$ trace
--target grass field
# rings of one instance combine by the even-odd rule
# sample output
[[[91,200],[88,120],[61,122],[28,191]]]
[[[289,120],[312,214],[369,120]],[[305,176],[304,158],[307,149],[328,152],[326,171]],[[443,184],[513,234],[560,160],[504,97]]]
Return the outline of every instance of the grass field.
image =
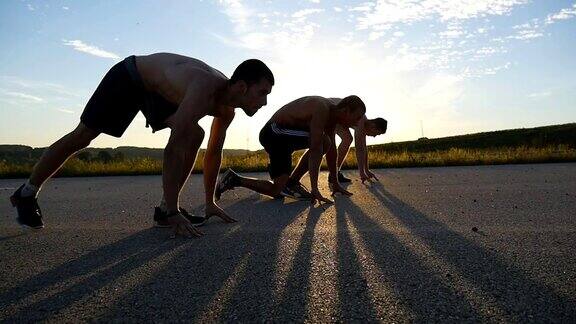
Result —
[[[500,164],[567,162],[576,161],[576,123],[524,129],[515,129],[413,141],[375,145],[369,147],[369,166],[373,168],[440,166]],[[161,174],[163,149],[120,147],[115,149],[99,149],[89,148],[69,160],[56,176],[92,176]],[[28,177],[35,162],[39,159],[44,148],[33,148],[15,145],[0,145],[0,178]],[[230,167],[242,172],[263,171],[267,169],[268,159],[265,151],[224,150],[222,168]],[[356,168],[355,152],[353,148],[344,163],[343,169]],[[193,172],[202,172],[204,150],[200,151]],[[303,152],[298,152],[292,156],[295,164]]]
[[[576,161],[576,150],[563,145],[540,148],[521,147],[511,148],[485,149],[469,149],[455,148],[426,152],[411,152],[407,151],[395,152],[387,152],[379,150],[372,150],[369,155],[369,163],[371,168],[388,168],[434,166],[476,165],[499,164],[537,163],[566,162]],[[94,161],[83,161],[72,157],[59,172],[56,176],[101,176],[124,175],[144,175],[161,174],[163,161],[149,158],[139,158],[108,162]],[[263,152],[257,152],[244,155],[224,156],[222,162],[222,168],[230,167],[240,172],[266,171],[268,162],[267,155]],[[0,161],[0,178],[14,178],[27,177],[32,169],[33,164],[15,164]],[[343,167],[345,169],[351,169],[356,168],[355,154],[352,150],[348,155]],[[203,154],[199,154],[193,172],[200,172],[203,168]],[[296,163],[302,152],[293,155],[294,164]]]

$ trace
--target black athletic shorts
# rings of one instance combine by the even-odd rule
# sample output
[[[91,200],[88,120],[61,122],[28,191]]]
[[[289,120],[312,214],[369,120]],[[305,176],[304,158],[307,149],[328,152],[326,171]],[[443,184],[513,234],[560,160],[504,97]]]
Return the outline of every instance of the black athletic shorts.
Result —
[[[104,77],[88,102],[81,116],[81,122],[90,129],[117,137],[121,137],[139,111],[143,113],[146,119],[146,127],[151,126],[153,132],[167,127],[164,121],[177,110],[178,106],[166,100],[158,94],[146,90],[137,69],[134,56],[130,56],[113,66]]]
[[[292,153],[298,150],[309,148],[310,144],[310,135],[308,130],[292,129],[282,127],[272,122],[268,122],[262,129],[259,135],[259,139],[261,144],[269,155],[269,173],[272,179],[274,179],[282,175],[290,175],[292,168]]]

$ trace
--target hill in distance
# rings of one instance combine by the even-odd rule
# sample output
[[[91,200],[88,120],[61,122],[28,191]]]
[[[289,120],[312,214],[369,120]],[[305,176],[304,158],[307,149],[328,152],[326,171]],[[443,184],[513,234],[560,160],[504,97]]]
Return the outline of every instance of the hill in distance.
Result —
[[[524,146],[529,147],[542,147],[564,145],[571,148],[576,148],[576,123],[530,128],[504,130],[438,138],[373,145],[369,147],[370,151],[393,152],[407,151],[412,152],[424,152],[446,150],[452,148],[475,149],[481,149]],[[159,160],[163,158],[163,149],[126,146],[122,146],[115,148],[87,148],[82,151],[95,157],[100,151],[105,151],[112,156],[119,154],[128,159],[139,158],[148,158]],[[32,163],[38,160],[46,148],[34,148],[23,145],[0,145],[0,160],[12,163]],[[225,149],[223,153],[226,156],[239,156],[254,152],[238,149]],[[204,154],[203,148],[198,154]]]

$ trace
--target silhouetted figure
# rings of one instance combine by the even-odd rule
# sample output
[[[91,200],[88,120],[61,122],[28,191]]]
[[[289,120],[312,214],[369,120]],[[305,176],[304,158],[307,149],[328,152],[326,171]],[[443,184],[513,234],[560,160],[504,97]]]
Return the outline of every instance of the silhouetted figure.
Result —
[[[144,56],[130,56],[113,66],[105,76],[88,102],[81,117],[79,125],[71,132],[50,146],[35,166],[29,180],[12,195],[11,200],[18,211],[18,220],[21,224],[34,228],[43,228],[42,215],[36,198],[41,187],[64,163],[74,153],[88,146],[90,142],[102,133],[120,138],[138,112],[142,111],[153,132],[165,128],[171,128],[170,138],[164,150],[163,173],[163,197],[159,207],[155,208],[154,218],[157,226],[172,226],[176,234],[189,235],[202,235],[193,225],[203,223],[205,218],[190,215],[179,207],[179,195],[193,167],[199,147],[204,137],[204,131],[197,122],[206,115],[214,116],[204,163],[204,182],[206,198],[206,218],[216,214],[228,223],[235,221],[214,202],[214,190],[221,162],[221,153],[227,129],[235,115],[234,108],[241,108],[247,115],[252,116],[267,103],[267,97],[274,84],[273,74],[263,62],[254,59],[245,61],[238,66],[229,80],[223,73],[196,59],[170,53],[160,53]]]

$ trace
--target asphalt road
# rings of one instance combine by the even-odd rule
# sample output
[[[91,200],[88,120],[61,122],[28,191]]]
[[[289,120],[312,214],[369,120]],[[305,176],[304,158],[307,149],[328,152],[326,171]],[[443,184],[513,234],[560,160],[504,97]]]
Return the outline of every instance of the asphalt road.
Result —
[[[343,322],[356,321],[417,322],[576,322],[576,164],[531,165],[396,169],[376,170],[381,182],[367,186],[355,181],[348,189],[356,193],[352,198],[336,197],[336,203],[326,208],[311,208],[308,202],[267,199],[243,189],[225,193],[220,205],[240,221],[231,225],[212,218],[202,229],[207,235],[197,239],[170,239],[170,230],[152,228],[152,209],[160,197],[161,178],[157,176],[53,179],[44,187],[40,201],[45,217],[46,229],[24,232],[14,223],[15,210],[8,204],[8,197],[23,180],[0,180],[0,321],[139,321],[249,322],[278,321]],[[184,207],[202,214],[202,176],[193,175],[181,200]],[[326,174],[322,174],[322,189],[326,192]],[[264,173],[251,176],[267,177]]]

